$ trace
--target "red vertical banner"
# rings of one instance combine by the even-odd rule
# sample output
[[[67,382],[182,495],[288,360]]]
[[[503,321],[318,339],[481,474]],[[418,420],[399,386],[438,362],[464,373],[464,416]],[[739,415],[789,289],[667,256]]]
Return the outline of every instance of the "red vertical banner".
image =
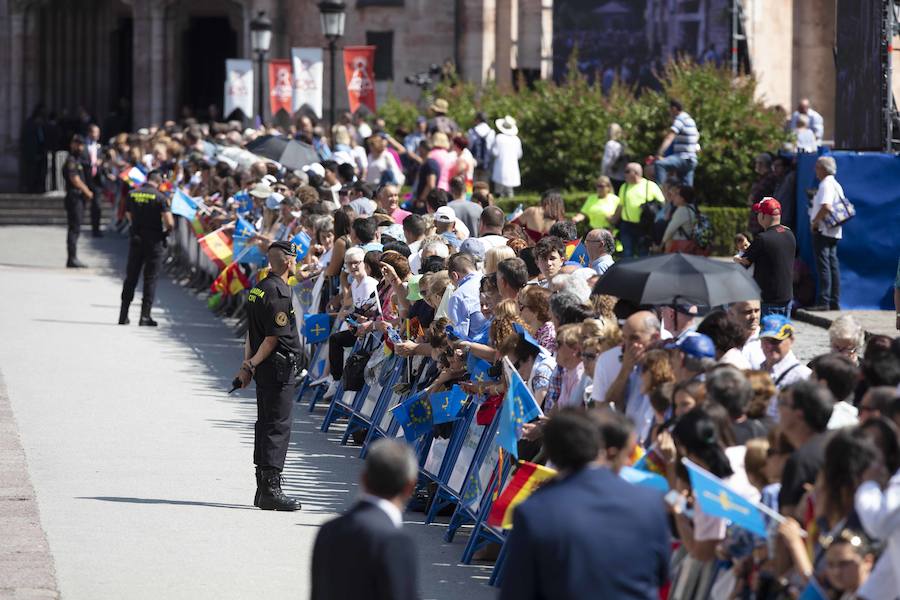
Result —
[[[372,112],[376,112],[376,99],[374,69],[375,46],[349,46],[344,48],[343,53],[344,68],[348,94],[350,111],[355,113],[360,105],[366,105]]]
[[[271,115],[274,117],[282,108],[288,115],[292,115],[292,104],[293,88],[292,65],[290,60],[286,59],[278,59],[269,61],[269,85],[270,105]]]

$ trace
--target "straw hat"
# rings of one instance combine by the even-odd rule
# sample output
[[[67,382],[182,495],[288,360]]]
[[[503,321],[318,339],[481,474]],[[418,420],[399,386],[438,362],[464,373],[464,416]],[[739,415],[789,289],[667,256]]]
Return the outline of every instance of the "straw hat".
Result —
[[[440,131],[436,131],[432,136],[432,146],[437,148],[450,149],[450,143],[449,138],[446,133]]]
[[[516,120],[507,114],[504,118],[495,120],[495,125],[500,132],[509,135],[517,135],[518,131]]]
[[[446,114],[449,109],[449,104],[446,99],[441,98],[437,98],[432,104],[429,108],[433,112],[437,114]]]

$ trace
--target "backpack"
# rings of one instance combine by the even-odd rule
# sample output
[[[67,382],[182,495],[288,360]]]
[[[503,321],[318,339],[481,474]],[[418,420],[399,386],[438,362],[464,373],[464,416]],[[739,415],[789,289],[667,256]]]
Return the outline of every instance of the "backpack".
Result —
[[[483,170],[487,170],[490,162],[490,153],[487,144],[487,139],[477,133],[472,129],[470,137],[470,151],[475,159],[476,161],[476,168]]]
[[[690,237],[701,249],[705,249],[709,248],[713,240],[713,229],[708,217],[702,213],[694,206],[691,207],[696,218]]]

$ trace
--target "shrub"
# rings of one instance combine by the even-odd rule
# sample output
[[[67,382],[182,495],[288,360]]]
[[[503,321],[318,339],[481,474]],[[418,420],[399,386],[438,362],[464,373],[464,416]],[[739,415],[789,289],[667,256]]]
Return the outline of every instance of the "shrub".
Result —
[[[517,119],[524,150],[521,166],[524,189],[541,191],[553,187],[574,191],[592,189],[594,179],[599,171],[609,123],[617,122],[623,127],[629,157],[637,161],[654,154],[671,121],[667,107],[668,97],[678,98],[695,119],[701,132],[701,152],[695,180],[698,196],[707,206],[744,206],[754,176],[752,161],[757,153],[779,149],[785,138],[780,114],[755,99],[755,81],[751,78],[733,79],[729,70],[687,61],[669,63],[660,75],[662,91],[636,90],[620,84],[615,85],[608,96],[603,96],[598,85],[591,85],[572,63],[577,57],[570,58],[569,76],[561,85],[550,81],[538,81],[530,88],[520,84],[520,92],[501,92],[493,83],[477,89],[472,83],[444,84],[438,85],[433,95],[449,100],[451,115],[463,129],[471,128],[476,110],[483,110],[492,119],[509,114]],[[408,125],[417,113],[413,105],[404,113],[396,104],[404,104],[390,98],[381,112],[392,129],[402,121]]]

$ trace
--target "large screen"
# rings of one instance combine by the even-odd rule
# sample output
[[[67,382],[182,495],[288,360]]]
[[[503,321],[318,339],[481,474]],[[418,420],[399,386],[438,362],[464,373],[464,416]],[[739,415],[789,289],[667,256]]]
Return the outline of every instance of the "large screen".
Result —
[[[891,0],[838,0],[836,20],[836,45],[835,148],[851,150],[878,150],[884,148],[884,98],[881,47],[881,34],[885,3]]]

